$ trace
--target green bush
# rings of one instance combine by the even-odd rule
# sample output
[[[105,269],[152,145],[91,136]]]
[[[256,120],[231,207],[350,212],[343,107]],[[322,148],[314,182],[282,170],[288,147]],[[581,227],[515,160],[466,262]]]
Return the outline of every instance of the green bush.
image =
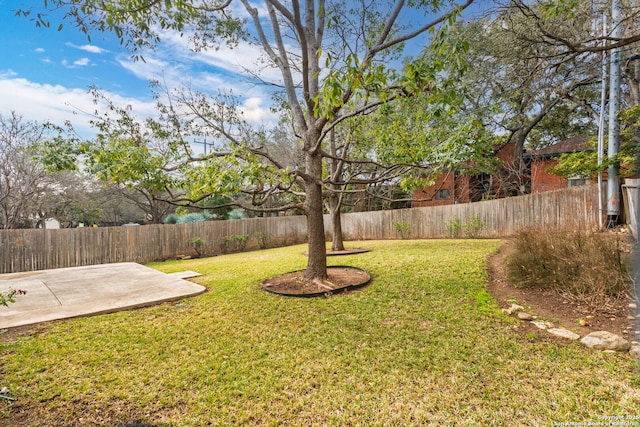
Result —
[[[232,210],[228,213],[228,219],[242,219],[247,218],[246,212],[243,209],[237,208]]]
[[[219,243],[220,248],[221,252],[225,254],[229,252],[231,247],[232,242],[232,238],[230,236],[226,236],[221,239]]]
[[[212,215],[206,211],[201,212],[187,213],[178,217],[177,222],[179,224],[189,223],[200,222],[206,221],[212,218]]]
[[[247,234],[240,234],[242,235],[228,236],[224,237],[220,242],[220,248],[223,253],[234,252],[240,252],[244,251],[248,242],[251,237]]]
[[[393,223],[393,226],[396,231],[400,235],[402,239],[407,239],[411,236],[412,232],[411,228],[412,226],[411,222],[405,221],[398,221]]]
[[[199,257],[203,256],[204,252],[204,244],[203,240],[199,237],[194,237],[192,238],[187,240],[187,242],[194,250],[197,256]]]
[[[254,236],[258,241],[259,247],[262,249],[266,249],[268,246],[272,237],[272,235],[266,232],[261,231],[255,233]]]
[[[245,250],[247,244],[250,238],[251,237],[247,234],[243,234],[239,235],[233,236],[233,240],[235,244],[237,249],[241,252]]]
[[[464,228],[465,234],[468,238],[478,238],[482,230],[486,224],[481,220],[479,216],[472,216],[468,222],[464,223],[462,227]]]
[[[451,238],[456,238],[460,237],[461,231],[463,226],[461,221],[459,218],[455,218],[444,222],[444,225]]]
[[[176,213],[172,213],[174,214],[170,214],[165,217],[163,222],[166,224],[177,224],[180,217],[180,215]]]

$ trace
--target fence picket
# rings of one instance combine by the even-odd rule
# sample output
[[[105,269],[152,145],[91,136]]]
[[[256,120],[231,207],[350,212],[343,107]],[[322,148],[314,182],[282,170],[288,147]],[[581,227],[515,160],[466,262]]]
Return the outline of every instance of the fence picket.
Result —
[[[0,273],[6,273],[126,261],[145,262],[195,254],[187,240],[199,236],[206,246],[215,248],[220,253],[220,243],[224,238],[244,234],[253,236],[247,245],[246,250],[259,248],[258,240],[254,237],[259,231],[272,236],[273,245],[294,244],[306,241],[306,220],[304,216],[283,216],[225,221],[211,221],[187,224],[45,230],[36,229],[0,230]],[[342,214],[342,224],[345,240],[400,239],[394,227],[395,222],[410,221],[413,238],[441,238],[449,235],[445,222],[457,218],[463,224],[476,217],[485,222],[480,237],[502,237],[510,235],[519,229],[529,226],[557,227],[561,225],[572,228],[593,229],[598,223],[597,186],[586,186],[516,197],[465,204]],[[329,217],[325,216],[326,235],[330,238],[331,226]]]

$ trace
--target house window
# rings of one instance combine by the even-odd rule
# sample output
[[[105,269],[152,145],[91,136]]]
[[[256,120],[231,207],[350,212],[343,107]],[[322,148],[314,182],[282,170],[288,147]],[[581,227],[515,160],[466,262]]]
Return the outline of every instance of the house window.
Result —
[[[436,200],[441,199],[450,199],[451,197],[451,193],[450,189],[440,189],[442,190],[438,190],[435,194],[435,198]]]
[[[584,186],[588,184],[588,180],[584,178],[569,178],[568,181],[568,186],[571,187]]]

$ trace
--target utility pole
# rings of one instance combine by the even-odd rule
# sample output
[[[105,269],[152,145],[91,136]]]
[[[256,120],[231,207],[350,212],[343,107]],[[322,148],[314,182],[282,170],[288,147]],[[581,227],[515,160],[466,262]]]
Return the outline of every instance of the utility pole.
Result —
[[[618,47],[612,50],[610,57],[610,81],[609,104],[609,137],[607,154],[609,162],[608,170],[607,201],[607,215],[606,228],[613,228],[618,225],[620,214],[620,190],[619,161],[616,160],[620,146],[620,127],[618,115],[620,108],[620,81],[621,59],[621,48]],[[621,11],[619,0],[613,0],[611,5],[612,23],[613,28],[612,35],[613,40],[620,39],[622,34],[621,21]]]
[[[194,144],[198,144],[203,145],[204,150],[204,154],[206,157],[207,153],[207,146],[213,147],[212,146],[214,145],[212,143],[208,143],[205,136],[203,141],[194,140],[193,143]]]
[[[606,117],[605,111],[607,99],[606,100],[607,90],[607,77],[608,56],[606,50],[602,51],[602,70],[600,113],[598,127],[598,142],[597,151],[598,173],[598,217],[600,230],[603,228],[603,217],[604,213],[603,200],[603,174],[600,168],[602,164],[604,155],[604,145],[606,125],[605,123]],[[602,30],[603,44],[607,44],[605,40],[608,31],[607,24],[607,14],[606,9],[601,9],[602,23]]]

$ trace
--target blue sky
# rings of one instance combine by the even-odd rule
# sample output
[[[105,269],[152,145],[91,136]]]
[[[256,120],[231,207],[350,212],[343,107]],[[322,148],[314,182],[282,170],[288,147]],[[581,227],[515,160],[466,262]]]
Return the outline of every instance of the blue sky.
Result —
[[[149,85],[151,79],[163,80],[170,87],[188,86],[213,93],[231,88],[244,99],[244,112],[247,119],[256,123],[275,119],[268,108],[269,93],[240,76],[241,66],[251,66],[259,59],[259,52],[254,46],[242,45],[233,51],[226,48],[197,54],[188,52],[186,39],[182,39],[175,34],[168,33],[156,50],[144,53],[145,62],[132,60],[130,52],[126,51],[115,37],[107,33],[92,33],[90,42],[85,35],[67,23],[61,31],[57,31],[57,23],[52,23],[51,28],[36,28],[35,23],[26,18],[15,16],[15,9],[33,7],[33,3],[42,4],[40,0],[28,3],[14,0],[0,0],[0,113],[5,115],[15,110],[28,120],[49,121],[60,124],[69,119],[84,136],[92,133],[87,123],[89,116],[82,113],[96,110],[87,91],[94,84],[120,105],[131,105],[139,115],[152,114],[154,103]]]
[[[153,114],[154,104],[149,86],[149,79],[163,80],[170,89],[184,85],[211,93],[231,89],[244,100],[243,110],[246,118],[255,123],[274,121],[275,117],[269,110],[269,93],[266,87],[252,84],[239,75],[243,67],[256,69],[261,52],[254,46],[242,43],[234,50],[225,47],[200,53],[188,52],[188,40],[173,33],[166,33],[161,44],[153,51],[143,52],[145,62],[132,60],[130,52],[121,47],[118,40],[108,33],[92,33],[90,43],[85,35],[66,22],[62,31],[57,31],[58,22],[52,21],[51,28],[36,28],[35,23],[26,18],[15,16],[15,9],[41,7],[43,0],[0,0],[0,113],[5,115],[15,110],[28,120],[49,121],[60,124],[69,119],[84,137],[93,133],[87,123],[89,116],[82,113],[96,110],[87,89],[94,84],[118,105],[131,105],[140,116]],[[265,78],[276,81],[281,80],[273,70],[262,70]]]

